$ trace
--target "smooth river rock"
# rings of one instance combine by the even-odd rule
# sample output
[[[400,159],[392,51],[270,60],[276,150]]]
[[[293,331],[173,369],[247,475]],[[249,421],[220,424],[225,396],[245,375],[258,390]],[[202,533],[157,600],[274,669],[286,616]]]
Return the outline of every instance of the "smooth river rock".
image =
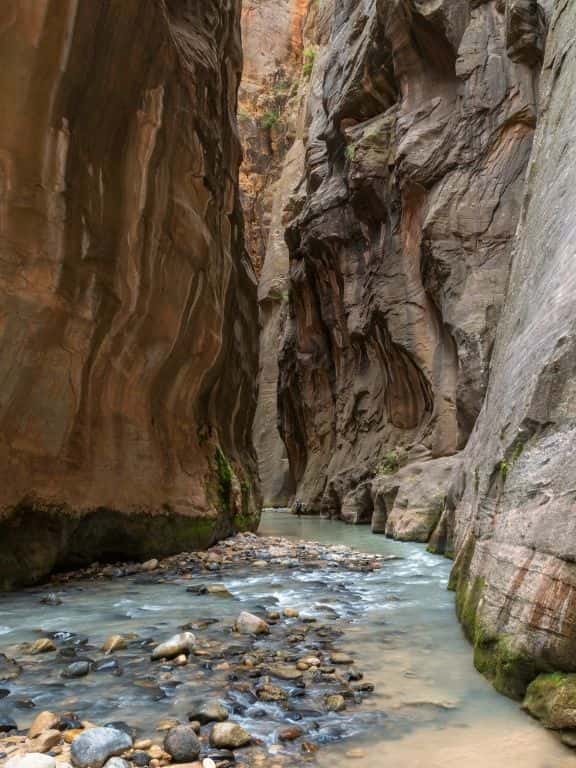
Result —
[[[132,746],[132,738],[126,732],[112,728],[101,727],[87,729],[73,740],[71,746],[71,757],[73,765],[77,768],[101,768],[110,757],[120,755]]]
[[[179,725],[169,730],[164,739],[164,749],[173,759],[177,763],[185,763],[195,761],[199,756],[202,746],[200,741],[195,731],[191,726]]]
[[[193,651],[196,643],[196,639],[194,634],[190,632],[185,632],[174,635],[166,641],[156,646],[153,650],[151,656],[152,660],[158,660],[163,658],[167,659],[171,659],[182,654],[188,654]]]
[[[249,746],[252,742],[252,736],[243,727],[236,723],[232,722],[223,722],[214,724],[211,730],[209,740],[212,747],[218,749],[229,749],[234,750],[242,747]]]
[[[57,764],[54,758],[48,755],[32,752],[26,755],[14,757],[8,760],[5,765],[5,768],[57,768]]]
[[[235,627],[236,631],[242,634],[255,635],[268,634],[270,630],[267,622],[255,615],[244,610],[238,617],[235,623]]]

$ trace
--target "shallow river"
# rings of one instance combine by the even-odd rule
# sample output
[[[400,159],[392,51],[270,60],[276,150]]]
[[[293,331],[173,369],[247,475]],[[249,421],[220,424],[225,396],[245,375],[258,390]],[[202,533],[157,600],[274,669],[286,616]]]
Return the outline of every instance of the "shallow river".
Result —
[[[345,634],[338,646],[353,653],[366,680],[376,684],[376,692],[358,707],[343,714],[326,715],[313,736],[322,746],[317,759],[321,767],[352,763],[369,768],[521,768],[567,768],[576,766],[576,757],[522,712],[516,704],[498,695],[473,668],[471,650],[455,620],[452,594],[445,589],[451,563],[426,552],[421,546],[394,542],[371,534],[368,528],[308,518],[297,519],[283,512],[265,512],[260,533],[352,546],[360,551],[397,556],[372,573],[327,568],[290,570],[246,569],[222,574],[222,580],[235,599],[186,593],[186,581],[179,579],[162,582],[144,576],[69,584],[57,589],[63,604],[51,607],[38,602],[48,590],[39,588],[0,597],[0,651],[17,658],[20,645],[52,632],[71,633],[71,639],[88,638],[88,648],[96,648],[108,635],[133,633],[140,638],[163,640],[185,623],[208,619],[232,622],[240,610],[291,607],[320,617],[333,610],[345,623]],[[177,673],[164,683],[150,675],[147,654],[136,644],[122,655],[122,676],[106,669],[77,680],[61,680],[61,665],[42,657],[30,657],[20,678],[0,685],[0,709],[25,727],[41,709],[70,710],[97,723],[122,720],[149,733],[163,716],[184,717],[191,697],[202,695],[218,684],[218,674],[207,668],[179,680]],[[239,719],[250,731],[271,743],[284,715],[277,705],[269,705],[264,712],[241,706]],[[211,574],[194,579],[212,583],[221,577]],[[216,638],[218,629],[207,627],[204,632]],[[360,749],[364,755],[353,760],[351,751]]]

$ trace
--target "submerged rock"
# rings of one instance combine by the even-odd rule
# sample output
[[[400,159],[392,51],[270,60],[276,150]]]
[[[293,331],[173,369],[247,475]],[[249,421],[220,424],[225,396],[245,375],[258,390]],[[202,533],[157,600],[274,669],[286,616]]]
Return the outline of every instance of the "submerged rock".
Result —
[[[5,713],[0,712],[0,733],[7,733],[18,728],[16,721],[12,717]]]
[[[85,731],[73,740],[71,746],[71,757],[73,765],[79,768],[101,768],[110,757],[120,755],[132,746],[132,738],[126,732],[112,728],[102,727],[95,727]]]
[[[193,651],[196,643],[196,639],[194,634],[190,632],[185,632],[172,636],[171,638],[155,647],[151,656],[152,660],[158,660],[163,658],[167,659],[171,659],[182,654],[188,654]]]
[[[70,664],[61,672],[61,677],[67,679],[83,677],[90,673],[92,665],[89,661],[78,661]]]
[[[261,701],[272,702],[286,702],[288,699],[288,695],[286,691],[279,686],[274,685],[270,683],[265,683],[256,689],[257,696]]]
[[[5,682],[14,679],[19,676],[22,670],[19,664],[15,661],[4,654],[0,652],[0,681]]]
[[[212,701],[202,702],[193,703],[188,715],[189,721],[196,721],[202,725],[212,722],[222,722],[228,719],[229,714],[227,708],[219,702]]]

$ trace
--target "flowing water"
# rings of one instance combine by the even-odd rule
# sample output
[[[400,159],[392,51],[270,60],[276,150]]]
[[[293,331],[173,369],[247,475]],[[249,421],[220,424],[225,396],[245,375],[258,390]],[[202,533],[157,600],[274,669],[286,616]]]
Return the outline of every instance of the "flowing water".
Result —
[[[122,720],[150,734],[163,716],[185,718],[190,701],[222,687],[226,674],[209,663],[191,670],[150,673],[149,641],[165,639],[187,623],[199,624],[204,638],[222,644],[222,623],[229,625],[241,610],[292,607],[322,619],[332,614],[344,623],[345,633],[337,645],[353,653],[365,679],[376,684],[375,694],[343,714],[325,714],[308,724],[310,739],[323,745],[316,759],[322,767],[350,761],[359,748],[363,754],[353,761],[367,768],[456,768],[562,768],[576,765],[576,757],[520,710],[518,705],[498,695],[473,668],[471,651],[454,617],[453,595],[445,590],[451,563],[426,552],[420,545],[398,543],[372,535],[367,528],[267,511],[262,518],[261,534],[352,546],[359,551],[396,556],[371,573],[328,567],[282,569],[241,567],[220,576],[234,599],[223,599],[215,595],[191,595],[185,588],[190,582],[179,578],[163,580],[144,575],[106,581],[69,583],[58,590],[61,605],[42,605],[39,600],[48,590],[38,588],[0,597],[0,651],[17,658],[22,655],[22,645],[53,632],[61,647],[83,648],[89,658],[109,634],[132,634],[139,639],[122,652],[120,666],[113,657],[98,671],[74,681],[60,678],[63,662],[41,656],[28,657],[19,678],[0,685],[0,710],[11,715],[24,728],[41,709],[71,710],[96,723]],[[234,717],[266,742],[272,743],[287,714],[277,705],[256,703],[236,697]],[[195,578],[194,584],[215,582],[220,577],[208,574]]]

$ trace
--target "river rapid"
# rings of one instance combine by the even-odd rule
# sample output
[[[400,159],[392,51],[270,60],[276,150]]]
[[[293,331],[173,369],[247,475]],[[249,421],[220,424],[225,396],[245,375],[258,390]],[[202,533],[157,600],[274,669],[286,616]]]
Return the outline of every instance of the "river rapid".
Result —
[[[200,627],[206,645],[222,643],[222,625],[229,627],[242,609],[259,613],[292,609],[319,622],[337,622],[337,648],[354,656],[355,665],[376,688],[371,695],[361,696],[343,712],[319,712],[308,704],[288,717],[278,702],[260,703],[231,690],[225,703],[234,708],[234,719],[260,740],[279,765],[298,765],[305,758],[277,740],[282,725],[298,723],[309,740],[320,747],[313,758],[322,768],[351,762],[367,768],[463,768],[565,768],[576,766],[576,756],[521,711],[517,704],[497,694],[473,668],[471,651],[454,616],[454,596],[445,589],[451,564],[418,545],[399,543],[371,534],[368,528],[312,518],[296,518],[284,511],[264,511],[260,535],[341,545],[384,558],[380,568],[356,569],[325,562],[276,568],[273,561],[259,565],[239,564],[237,568],[195,576],[194,585],[222,583],[230,593],[227,599],[217,594],[190,594],[186,579],[143,574],[102,580],[81,580],[0,596],[0,651],[17,660],[22,648],[40,637],[51,636],[62,646],[58,657],[29,656],[19,677],[0,684],[0,712],[13,718],[23,730],[41,710],[72,711],[82,719],[102,724],[120,720],[134,727],[140,736],[153,733],[162,717],[185,721],[191,698],[221,696],[227,672],[211,662],[186,670],[150,671],[149,641],[160,641],[185,626]],[[67,643],[90,656],[113,633],[135,638],[127,649],[84,678],[66,680],[61,677]],[[50,591],[57,597],[55,606],[40,602]]]

